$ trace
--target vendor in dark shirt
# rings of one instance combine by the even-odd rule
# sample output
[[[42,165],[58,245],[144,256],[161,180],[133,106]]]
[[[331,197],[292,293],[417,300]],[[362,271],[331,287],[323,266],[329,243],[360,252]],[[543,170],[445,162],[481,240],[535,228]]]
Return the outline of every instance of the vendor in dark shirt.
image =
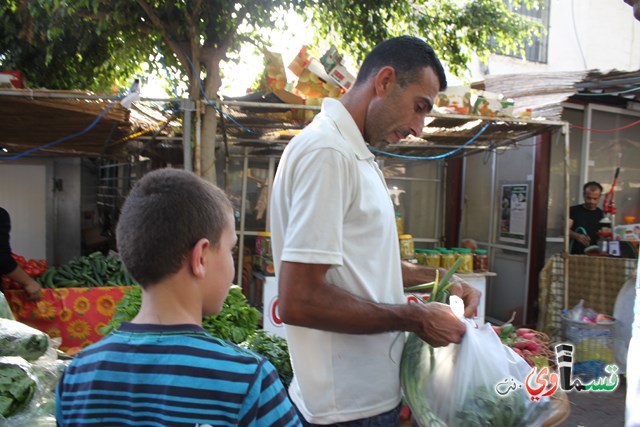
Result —
[[[10,238],[11,223],[9,213],[4,209],[0,207],[0,274],[8,277],[20,284],[27,294],[30,300],[40,300],[42,291],[40,284],[27,274],[16,262],[11,255]]]
[[[584,203],[570,207],[570,227],[569,236],[571,240],[570,249],[570,254],[583,254],[586,247],[596,244],[598,239],[597,233],[600,227],[600,221],[604,216],[603,211],[597,206],[603,190],[602,186],[598,182],[592,181],[583,185],[583,191]]]

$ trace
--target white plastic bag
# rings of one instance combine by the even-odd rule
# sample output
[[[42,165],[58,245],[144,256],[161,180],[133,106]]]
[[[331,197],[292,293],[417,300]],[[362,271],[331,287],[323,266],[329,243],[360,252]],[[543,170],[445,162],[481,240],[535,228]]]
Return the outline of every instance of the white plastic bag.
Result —
[[[400,367],[403,374],[402,383],[405,399],[418,423],[424,427],[436,425],[454,427],[482,426],[503,427],[525,426],[530,427],[540,426],[551,413],[551,407],[548,397],[533,402],[523,385],[532,368],[512,350],[503,344],[488,323],[478,327],[471,319],[464,319],[466,332],[460,345],[452,344],[446,347],[433,348],[415,336],[409,336],[402,362],[413,365],[414,377],[408,377],[408,365]],[[522,385],[504,394],[497,393],[496,386],[506,380]]]
[[[10,319],[11,320],[15,320],[15,318],[7,301],[5,296],[1,291],[0,294],[0,318]]]
[[[625,283],[618,293],[615,303],[613,315],[617,322],[616,338],[614,344],[614,356],[615,362],[619,369],[617,374],[626,374],[626,367],[627,356],[631,334],[634,313],[633,312],[635,293],[635,277],[631,277]]]

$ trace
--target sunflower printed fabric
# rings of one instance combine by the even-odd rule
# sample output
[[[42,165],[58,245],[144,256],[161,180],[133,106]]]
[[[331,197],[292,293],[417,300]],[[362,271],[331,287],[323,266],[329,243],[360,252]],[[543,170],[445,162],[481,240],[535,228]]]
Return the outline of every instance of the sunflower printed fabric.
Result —
[[[60,350],[65,351],[75,348],[80,349],[98,341],[104,336],[101,332],[102,328],[107,325],[115,312],[116,304],[123,296],[125,291],[131,288],[126,286],[111,287],[77,288],[43,289],[43,296],[41,300],[36,302],[27,300],[24,291],[6,291],[5,294],[15,317],[19,321],[46,333],[52,338],[60,337],[62,341]]]

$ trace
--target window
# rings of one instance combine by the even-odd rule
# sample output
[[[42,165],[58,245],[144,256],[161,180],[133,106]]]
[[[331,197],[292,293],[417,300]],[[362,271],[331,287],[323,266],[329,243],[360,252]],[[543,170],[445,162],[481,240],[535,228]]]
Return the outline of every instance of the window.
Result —
[[[514,6],[510,0],[504,0],[509,10],[517,13],[533,21],[541,24],[543,28],[543,33],[539,36],[534,36],[530,43],[525,48],[525,59],[529,61],[547,63],[548,39],[549,17],[550,4],[549,0],[540,0],[540,9],[527,9],[524,4]],[[520,56],[513,54],[507,53],[506,56]]]

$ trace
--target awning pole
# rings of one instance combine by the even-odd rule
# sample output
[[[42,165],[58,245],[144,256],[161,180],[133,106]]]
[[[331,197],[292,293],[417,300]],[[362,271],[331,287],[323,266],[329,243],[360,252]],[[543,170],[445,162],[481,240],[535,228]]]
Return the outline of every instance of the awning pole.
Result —
[[[562,128],[564,136],[565,147],[564,166],[565,213],[563,240],[564,246],[563,254],[564,274],[564,308],[568,309],[569,297],[569,239],[570,191],[570,144],[569,123],[566,121]]]

